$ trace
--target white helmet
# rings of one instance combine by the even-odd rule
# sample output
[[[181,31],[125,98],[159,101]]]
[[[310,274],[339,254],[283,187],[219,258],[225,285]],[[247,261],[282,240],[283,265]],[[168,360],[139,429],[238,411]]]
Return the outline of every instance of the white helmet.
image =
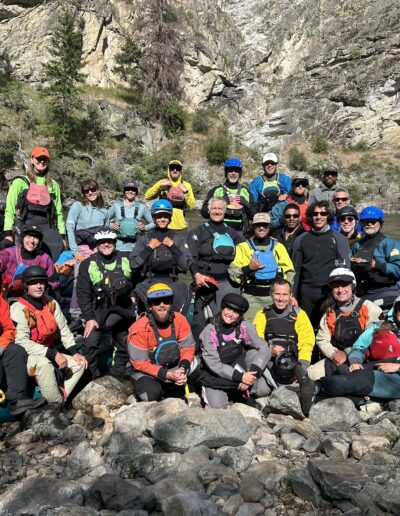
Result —
[[[338,267],[333,270],[330,274],[328,279],[328,283],[331,285],[333,282],[337,281],[341,281],[351,283],[355,288],[356,284],[356,278],[354,274],[351,270],[344,267]]]
[[[101,229],[95,233],[94,238],[96,241],[105,240],[115,240],[117,239],[117,235],[114,231],[107,229]]]

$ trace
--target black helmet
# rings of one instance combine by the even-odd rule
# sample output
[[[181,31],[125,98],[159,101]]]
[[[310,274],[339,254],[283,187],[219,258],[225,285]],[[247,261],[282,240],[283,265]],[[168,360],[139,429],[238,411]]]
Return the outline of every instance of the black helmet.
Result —
[[[26,235],[30,235],[38,237],[41,241],[43,238],[43,233],[41,229],[38,226],[34,225],[24,225],[21,231],[21,236],[23,239]]]
[[[276,356],[272,366],[271,371],[274,380],[280,384],[287,385],[292,383],[295,379],[295,367],[298,362],[295,357],[285,352],[283,352]]]
[[[238,294],[234,293],[229,293],[224,296],[221,302],[221,309],[227,307],[239,313],[244,314],[249,308],[249,304],[247,300],[242,296]]]
[[[46,271],[41,266],[37,265],[34,265],[27,267],[23,272],[21,276],[22,283],[23,285],[27,285],[31,280],[43,280],[48,281],[48,277]]]
[[[357,211],[353,206],[349,205],[347,206],[346,206],[337,210],[336,215],[339,220],[342,216],[352,216],[358,220],[359,218],[358,212]]]

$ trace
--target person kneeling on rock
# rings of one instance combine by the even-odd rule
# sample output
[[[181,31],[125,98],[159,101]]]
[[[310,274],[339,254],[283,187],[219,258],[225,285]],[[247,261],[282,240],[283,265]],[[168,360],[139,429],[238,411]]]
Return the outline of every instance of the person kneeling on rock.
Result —
[[[173,291],[169,285],[161,283],[155,283],[147,289],[147,312],[130,327],[128,338],[128,350],[131,363],[134,369],[133,378],[135,385],[135,392],[140,401],[158,401],[167,396],[180,397],[185,396],[185,387],[196,368],[198,363],[195,357],[195,342],[187,319],[181,313],[172,311]]]
[[[27,354],[27,367],[28,375],[35,377],[41,391],[42,396],[50,403],[62,404],[70,394],[87,367],[87,361],[78,351],[72,334],[65,318],[57,301],[45,295],[48,282],[46,271],[38,265],[34,265],[25,269],[21,277],[24,293],[11,307],[11,317],[17,327],[15,343],[24,348]],[[59,352],[56,347],[59,335],[63,346],[69,354]]]
[[[255,327],[249,322],[242,319],[249,307],[248,301],[241,295],[234,293],[229,293],[224,296],[221,303],[221,310],[212,323],[208,324],[200,335],[204,369],[201,378],[203,389],[202,393],[205,403],[212,408],[226,408],[230,399],[246,399],[250,402],[256,398],[266,396],[270,391],[266,381],[262,374],[267,365],[271,355],[267,342],[258,336]]]

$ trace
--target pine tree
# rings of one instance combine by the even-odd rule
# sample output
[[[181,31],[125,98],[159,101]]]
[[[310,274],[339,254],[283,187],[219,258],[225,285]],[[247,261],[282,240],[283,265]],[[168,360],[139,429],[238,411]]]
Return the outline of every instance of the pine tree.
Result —
[[[62,154],[76,146],[76,130],[79,123],[79,116],[82,105],[80,94],[80,84],[84,83],[85,77],[80,71],[84,65],[82,57],[82,26],[76,27],[76,18],[70,10],[65,10],[60,16],[58,24],[53,33],[49,50],[51,57],[48,63],[44,65],[45,74],[50,86],[44,90],[44,95],[50,99],[50,113],[48,126],[56,146]]]

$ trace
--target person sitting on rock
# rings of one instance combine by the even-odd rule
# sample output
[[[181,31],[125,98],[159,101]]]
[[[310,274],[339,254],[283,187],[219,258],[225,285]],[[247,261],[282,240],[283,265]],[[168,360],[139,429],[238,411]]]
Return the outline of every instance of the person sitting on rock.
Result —
[[[97,246],[97,252],[87,258],[81,263],[77,283],[77,296],[82,315],[85,321],[83,348],[83,353],[89,362],[89,369],[93,380],[101,375],[98,366],[98,357],[101,341],[105,333],[111,330],[114,339],[115,351],[110,372],[113,376],[124,377],[127,373],[126,369],[128,358],[126,339],[129,327],[135,318],[133,302],[132,279],[132,273],[128,258],[116,250],[117,234],[111,230],[105,228],[98,231],[94,236]]]
[[[156,198],[167,200],[172,203],[173,209],[172,216],[168,226],[170,230],[177,231],[186,230],[187,224],[185,217],[185,209],[192,210],[195,206],[196,201],[193,192],[192,186],[187,181],[183,181],[182,176],[183,164],[178,160],[171,160],[168,165],[167,178],[159,180],[156,184],[149,188],[145,193],[145,200],[158,199]]]
[[[273,380],[277,385],[294,383],[294,366],[299,363],[305,372],[310,365],[312,353],[315,342],[314,330],[305,311],[291,305],[292,289],[290,282],[281,278],[275,281],[271,287],[272,303],[256,313],[253,323],[259,336],[267,341],[271,350],[272,361],[269,365]]]
[[[250,305],[247,316],[251,321],[259,309],[271,303],[270,290],[272,283],[280,276],[292,282],[294,275],[294,267],[285,247],[275,239],[270,237],[270,215],[266,213],[257,213],[254,217],[252,223],[252,235],[243,246],[237,246],[235,257],[229,268],[229,273],[231,280],[240,284],[242,295],[248,300]]]
[[[361,299],[355,295],[356,281],[354,274],[351,270],[344,268],[336,268],[330,273],[329,281],[332,303],[322,317],[316,337],[316,343],[322,354],[326,358],[311,366],[308,370],[309,377],[314,380],[333,373],[340,367],[347,367],[348,361],[348,356],[352,349],[354,343],[370,324],[378,321],[381,316],[382,312],[378,305],[370,301]]]
[[[386,236],[381,232],[384,221],[384,213],[378,206],[368,206],[360,212],[360,220],[364,234],[362,238],[354,243],[351,249],[352,254],[351,267],[357,279],[357,294],[365,297],[372,301],[379,302],[380,306],[391,306],[398,293],[398,283],[400,279],[400,241],[390,236]]]
[[[111,222],[112,229],[116,231],[118,235],[116,251],[131,252],[138,237],[146,231],[152,230],[155,226],[149,208],[143,203],[136,200],[137,195],[139,191],[139,185],[137,181],[133,180],[124,181],[123,188],[123,199],[113,204],[108,211],[108,216]]]
[[[235,157],[231,157],[225,161],[224,166],[225,181],[213,188],[208,192],[201,209],[201,216],[206,219],[209,217],[209,201],[213,198],[219,198],[225,201],[226,207],[224,218],[224,223],[231,228],[239,232],[243,230],[253,218],[256,212],[252,195],[247,187],[239,181],[242,176],[243,168],[241,160]]]
[[[257,212],[270,212],[277,203],[281,201],[285,201],[291,191],[291,178],[282,172],[277,170],[278,159],[275,153],[266,153],[263,157],[262,162],[263,174],[258,176],[250,182],[249,189],[252,195],[254,203],[257,208]]]
[[[307,416],[314,402],[320,397],[350,396],[354,398],[365,399],[387,400],[400,398],[400,297],[395,300],[386,322],[376,323],[371,324],[363,334],[356,341],[348,357],[349,367],[342,373],[323,377],[315,382],[301,371],[297,370],[300,386],[300,399],[303,413]],[[365,362],[366,358],[370,362]]]
[[[155,228],[149,232],[139,237],[129,257],[131,268],[137,281],[135,288],[139,313],[145,311],[147,303],[146,298],[146,293],[151,284],[158,282],[167,283],[172,289],[174,293],[174,311],[186,314],[190,305],[191,297],[190,289],[184,282],[180,281],[178,275],[188,271],[190,260],[190,254],[186,238],[181,232],[172,231],[169,227],[173,214],[173,206],[168,200],[160,199],[151,205],[151,214],[155,223]]]
[[[39,248],[43,238],[43,232],[39,227],[27,225],[22,228],[21,233],[21,246],[15,246],[6,248],[0,251],[0,273],[2,276],[2,294],[7,300],[11,297],[20,297],[23,293],[23,289],[21,279],[22,272],[30,265],[39,265],[44,268],[49,279],[48,283],[53,292],[58,289],[59,283],[52,259],[47,253]]]
[[[29,376],[34,376],[40,388],[42,396],[50,403],[61,404],[68,398],[87,366],[86,358],[80,354],[66,320],[57,301],[45,295],[48,279],[46,271],[38,265],[34,265],[25,269],[22,275],[22,282],[25,293],[11,307],[11,317],[16,325],[16,334],[15,343],[24,348],[27,354],[27,371]],[[60,352],[57,347],[59,340],[67,352]]]
[[[255,328],[252,323],[244,320],[244,315],[250,306],[248,302],[241,294],[231,293],[224,296],[219,314],[205,327],[200,336],[202,354],[203,370],[201,375],[202,391],[204,402],[211,408],[227,408],[230,399],[242,400],[246,399],[252,404],[257,397],[267,396],[270,390],[263,374],[271,355],[267,342],[258,336]]]
[[[178,312],[173,311],[172,305],[174,293],[169,285],[161,283],[155,283],[148,288],[147,295],[147,312],[130,327],[128,338],[128,348],[130,360],[134,371],[132,377],[134,381],[135,392],[140,401],[158,401],[167,396],[180,397],[185,396],[185,386],[196,368],[197,362],[195,358],[195,344],[188,321],[183,315]]]

